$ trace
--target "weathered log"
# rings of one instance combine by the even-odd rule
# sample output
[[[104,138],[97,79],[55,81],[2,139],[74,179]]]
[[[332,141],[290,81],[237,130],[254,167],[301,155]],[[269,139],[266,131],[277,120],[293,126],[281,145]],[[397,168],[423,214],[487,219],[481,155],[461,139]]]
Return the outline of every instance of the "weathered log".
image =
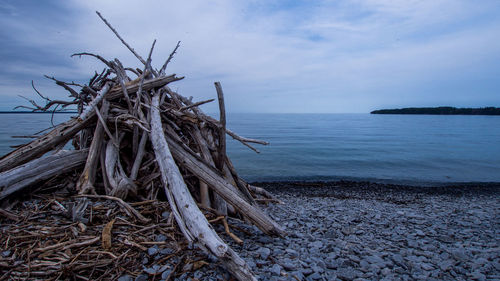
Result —
[[[109,182],[111,189],[109,195],[123,199],[124,199],[130,194],[137,194],[137,187],[131,179],[127,177],[121,164],[120,161],[118,148],[110,141],[107,145],[106,148],[105,165],[107,178]]]
[[[193,238],[216,256],[221,259],[228,270],[239,280],[256,280],[253,274],[246,263],[220,239],[197,206],[189,191],[173,158],[163,132],[159,110],[159,94],[154,94],[151,109],[151,138],[156,157],[162,176],[162,182],[167,194],[171,194],[176,204],[171,204],[179,210],[181,217],[178,222],[180,224],[185,224],[191,235],[187,235],[187,239]]]
[[[0,173],[0,200],[2,200],[11,194],[20,191],[37,183],[51,178],[55,176],[70,172],[84,165],[88,154],[88,150],[80,150],[76,151],[62,151],[56,154],[42,158],[33,160],[27,163],[10,170],[6,171]]]
[[[58,125],[48,133],[32,141],[5,155],[0,158],[0,172],[2,172],[13,168],[32,160],[40,157],[47,152],[50,151],[62,143],[69,140],[77,133],[92,122],[95,116],[89,116],[88,118],[82,121],[75,118]]]
[[[84,170],[81,174],[79,179],[77,182],[76,187],[80,194],[89,193],[95,193],[94,186],[100,151],[102,144],[104,134],[104,130],[102,122],[98,122],[93,136]],[[101,113],[105,119],[109,108],[109,102],[106,101],[102,103]]]
[[[187,151],[183,146],[178,143],[166,133],[165,137],[171,152],[179,164],[187,169],[201,180],[208,184],[209,187],[216,192],[225,200],[236,208],[242,214],[246,217],[258,227],[266,234],[282,236],[286,234],[282,228],[261,210],[247,202],[231,189],[234,187],[229,183],[215,170],[207,165],[195,156]]]
[[[213,163],[209,149],[205,139],[203,137],[198,127],[194,126],[191,131],[192,131],[192,133],[193,137],[198,144],[201,155],[205,160],[206,161],[210,163],[211,162]],[[210,208],[211,206],[210,202],[208,185],[200,179],[200,195],[201,201],[200,203],[205,207]]]
[[[220,115],[218,126],[218,134],[217,153],[215,159],[215,167],[224,174],[224,169],[226,154],[226,140],[225,136],[226,122],[226,116],[225,111],[224,98],[221,86],[219,82],[214,82],[218,98],[219,109]],[[214,208],[223,214],[227,216],[227,203],[216,193],[214,193]]]

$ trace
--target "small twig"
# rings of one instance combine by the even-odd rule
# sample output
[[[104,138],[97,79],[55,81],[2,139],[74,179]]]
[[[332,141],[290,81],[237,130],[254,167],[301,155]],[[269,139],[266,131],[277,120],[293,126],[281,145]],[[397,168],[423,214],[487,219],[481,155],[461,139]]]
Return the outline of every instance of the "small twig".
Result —
[[[0,208],[0,215],[12,220],[17,221],[21,220],[20,219],[19,216],[16,215],[12,213]]]
[[[119,145],[117,141],[109,129],[102,115],[99,110],[96,106],[94,106],[96,114],[103,127],[103,128],[110,139],[117,148],[119,147]]]
[[[242,243],[243,245],[243,241],[239,238],[233,233],[230,231],[229,226],[225,217],[224,216],[223,221],[222,219],[224,225],[225,231],[235,242],[241,245]]]
[[[181,41],[178,41],[176,46],[169,56],[168,58],[162,67],[159,72],[160,75],[164,74],[165,71],[167,66],[172,59],[178,48],[179,48],[180,44]]]
[[[100,199],[104,199],[116,201],[120,206],[126,210],[126,213],[132,214],[143,223],[146,223],[150,221],[150,220],[146,218],[136,210],[127,203],[121,199],[116,197],[105,195],[95,195],[81,194],[83,195],[78,195],[75,197],[84,197]]]
[[[182,111],[195,107],[211,102],[215,100],[216,99],[208,99],[210,100],[206,100],[194,103],[190,105],[184,106],[179,109],[179,111]]]
[[[71,57],[77,56],[81,58],[81,56],[91,56],[96,58],[102,62],[107,66],[110,68],[113,68],[111,63],[102,57],[102,56],[91,53],[86,52],[82,52],[80,53],[76,53],[71,55]]]

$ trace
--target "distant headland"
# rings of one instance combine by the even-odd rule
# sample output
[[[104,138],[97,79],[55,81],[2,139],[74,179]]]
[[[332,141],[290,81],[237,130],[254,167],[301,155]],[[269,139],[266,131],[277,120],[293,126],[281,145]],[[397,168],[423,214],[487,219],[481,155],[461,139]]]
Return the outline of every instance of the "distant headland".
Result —
[[[466,108],[444,107],[423,107],[419,108],[412,108],[390,109],[373,110],[370,114],[414,114],[437,115],[500,115],[500,108],[496,107],[472,108]]]

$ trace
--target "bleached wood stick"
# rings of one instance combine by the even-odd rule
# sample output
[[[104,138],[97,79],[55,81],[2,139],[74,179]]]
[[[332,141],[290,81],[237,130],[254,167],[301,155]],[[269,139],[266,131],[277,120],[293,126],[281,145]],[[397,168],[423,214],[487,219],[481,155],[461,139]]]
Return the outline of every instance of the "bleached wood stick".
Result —
[[[66,142],[90,123],[94,120],[95,115],[95,111],[94,107],[88,106],[87,108],[89,111],[85,115],[81,115],[80,118],[74,118],[64,123],[58,125],[48,133],[28,143],[5,155],[0,158],[0,172],[10,169],[39,157],[58,146],[61,142]],[[145,81],[143,85],[143,90],[147,91],[155,88],[162,87],[171,82],[183,79],[183,77],[176,77],[175,74],[168,76],[164,76]],[[107,93],[105,98],[108,100],[112,100],[122,95],[121,87],[114,87]],[[138,84],[128,85],[127,88],[128,93],[136,93],[139,87]]]
[[[169,56],[168,58],[162,67],[159,72],[160,75],[163,75],[168,64],[172,59],[178,48],[179,48],[180,44],[181,41],[178,41],[176,46]]]
[[[78,118],[81,122],[82,121],[88,118],[89,116],[95,109],[100,102],[108,92],[111,88],[112,83],[107,82],[99,92],[98,90],[98,94],[83,111]]]
[[[232,205],[266,234],[283,236],[285,233],[283,229],[266,214],[263,211],[256,207],[251,205],[242,198],[240,197],[232,190],[233,186],[222,177],[219,172],[205,164],[205,163],[189,152],[189,149],[178,143],[166,133],[165,138],[173,155],[181,165],[199,178],[204,181],[227,202]]]
[[[106,168],[107,178],[111,187],[111,191],[109,195],[123,199],[124,199],[130,194],[135,194],[137,191],[137,187],[133,181],[127,177],[121,165],[119,157],[118,149],[112,142],[108,142],[106,149],[105,166]]]
[[[261,153],[256,149],[248,143],[254,143],[263,145],[267,145],[270,143],[265,141],[254,139],[242,137],[237,134],[229,129],[226,128],[226,133],[234,139],[237,140],[257,153]],[[194,117],[202,120],[207,121],[217,126],[219,121],[205,114],[200,110],[196,108],[198,110]],[[190,100],[166,87],[165,88],[170,95],[175,97],[180,100],[188,106],[192,104]]]
[[[153,96],[151,110],[151,138],[156,157],[162,176],[162,182],[167,193],[171,193],[182,217],[178,224],[185,224],[192,237],[218,257],[232,274],[239,280],[256,280],[246,263],[219,238],[197,206],[188,189],[173,158],[166,140],[163,131],[159,109],[159,94],[157,93]]]
[[[69,172],[81,166],[83,166],[87,158],[88,150],[78,150],[76,151],[62,151],[56,154],[45,157],[40,159],[36,159],[10,170],[0,173],[0,200],[15,192],[20,191],[36,183],[49,179],[54,176]]]
[[[104,134],[104,128],[102,123],[98,122],[93,136],[84,170],[81,174],[79,180],[77,181],[76,188],[81,194],[88,193],[88,192],[93,193],[95,192],[94,187],[95,180],[98,161],[100,155],[100,151]],[[103,119],[107,117],[107,113],[109,109],[109,103],[105,100],[102,104],[101,109],[101,114],[103,115]]]
[[[218,97],[219,109],[220,113],[219,124],[218,129],[219,127],[218,152],[216,166],[220,171],[223,171],[226,155],[226,140],[225,136],[226,126],[226,118],[224,101],[224,97],[222,89],[219,81],[214,83]]]
[[[192,132],[195,140],[198,144],[202,157],[209,163],[213,163],[211,155],[205,140],[202,135],[198,127],[197,126],[193,126]],[[209,193],[208,185],[204,182],[200,180],[200,193],[201,203],[204,207],[211,208]]]
[[[28,143],[5,155],[0,158],[0,172],[11,169],[39,157],[58,146],[60,143],[66,142],[70,139],[83,128],[94,120],[90,117],[80,122],[78,119],[74,118],[58,125],[48,133]]]
[[[101,12],[96,11],[96,13],[101,19],[111,30],[117,37],[132,53],[137,58],[145,65],[146,65],[146,61],[136,52],[135,51],[118,33],[113,27],[100,13]]]

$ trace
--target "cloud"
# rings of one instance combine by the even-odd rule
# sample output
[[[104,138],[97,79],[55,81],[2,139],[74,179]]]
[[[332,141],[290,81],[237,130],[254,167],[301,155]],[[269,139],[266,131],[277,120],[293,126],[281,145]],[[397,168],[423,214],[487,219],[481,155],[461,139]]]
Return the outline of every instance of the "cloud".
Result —
[[[91,58],[69,59],[69,54],[80,51],[95,52],[109,58],[117,57],[127,65],[142,66],[121,44],[96,16],[95,9],[99,10],[137,51],[145,57],[154,38],[158,40],[152,60],[159,68],[179,39],[183,42],[168,70],[186,76],[186,80],[172,85],[184,94],[200,100],[215,96],[213,81],[221,81],[225,91],[229,111],[244,112],[365,112],[382,105],[397,105],[407,100],[416,103],[449,102],[462,101],[464,106],[475,103],[500,101],[492,96],[499,88],[498,83],[491,82],[491,77],[499,75],[500,48],[495,35],[500,33],[500,21],[493,16],[500,10],[500,4],[494,1],[485,1],[480,5],[465,1],[448,0],[422,1],[371,0],[319,1],[312,4],[308,1],[188,1],[181,2],[149,1],[145,3],[134,1],[82,1],[71,0],[49,7],[57,12],[49,12],[39,3],[40,12],[55,16],[53,22],[42,17],[25,20],[11,15],[20,12],[15,1],[0,7],[0,13],[7,15],[0,22],[10,30],[0,34],[13,42],[11,51],[0,49],[0,54],[7,63],[7,72],[32,77],[39,71],[73,80],[84,79],[103,66]],[[13,57],[16,49],[38,50],[45,60],[31,56],[31,62]],[[206,111],[216,111],[216,105],[206,105]],[[58,17],[61,11],[70,16]],[[5,77],[5,71],[0,73],[0,78]],[[0,92],[3,96],[5,91],[0,87]]]

